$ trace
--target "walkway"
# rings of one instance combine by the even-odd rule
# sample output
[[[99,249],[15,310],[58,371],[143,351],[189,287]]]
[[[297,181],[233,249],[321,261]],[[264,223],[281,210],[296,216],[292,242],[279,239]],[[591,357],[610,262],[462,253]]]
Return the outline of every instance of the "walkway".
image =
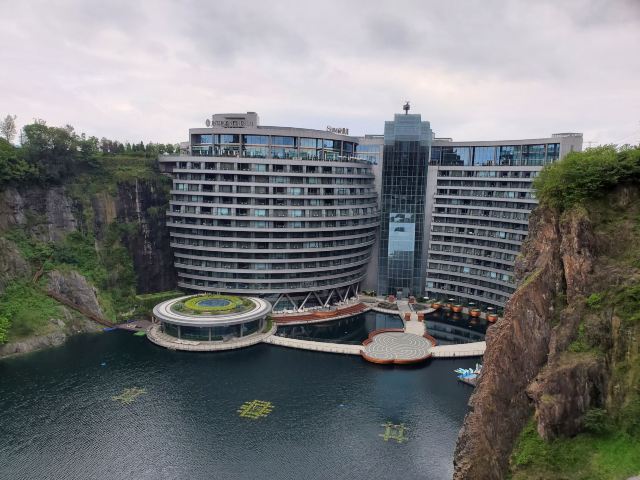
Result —
[[[116,325],[109,320],[103,317],[96,314],[85,307],[77,304],[66,297],[56,292],[50,290],[46,290],[45,293],[50,297],[70,308],[71,308],[79,312],[88,318],[94,321],[107,327],[113,327]]]
[[[316,351],[354,355],[360,355],[363,348],[362,345],[341,344],[324,342],[302,340],[282,337],[273,335],[262,341],[272,345]]]
[[[174,350],[195,351],[218,351],[231,350],[248,347],[264,341],[274,334],[278,327],[274,323],[272,327],[267,333],[257,333],[244,337],[232,339],[228,341],[218,341],[214,342],[179,339],[164,333],[160,330],[160,325],[155,324],[147,330],[147,338],[157,345]]]
[[[465,357],[480,356],[484,355],[486,347],[486,342],[482,341],[483,342],[478,342],[459,344],[437,346],[431,349],[432,356],[435,358],[444,358]]]

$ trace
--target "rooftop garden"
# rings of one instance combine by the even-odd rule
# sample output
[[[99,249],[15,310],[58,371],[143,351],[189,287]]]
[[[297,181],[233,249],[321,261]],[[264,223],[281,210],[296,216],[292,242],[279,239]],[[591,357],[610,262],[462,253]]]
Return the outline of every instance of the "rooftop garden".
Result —
[[[252,301],[246,298],[236,296],[213,294],[205,294],[191,297],[182,302],[178,302],[172,306],[172,310],[179,313],[191,315],[225,315],[235,313],[242,313],[251,309],[256,306]]]

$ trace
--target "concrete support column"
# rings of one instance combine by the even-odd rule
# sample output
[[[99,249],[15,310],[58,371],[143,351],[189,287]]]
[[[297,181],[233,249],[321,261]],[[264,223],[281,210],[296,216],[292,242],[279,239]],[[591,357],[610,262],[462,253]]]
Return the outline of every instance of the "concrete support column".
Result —
[[[178,339],[181,339],[181,327],[182,326],[178,325]]]

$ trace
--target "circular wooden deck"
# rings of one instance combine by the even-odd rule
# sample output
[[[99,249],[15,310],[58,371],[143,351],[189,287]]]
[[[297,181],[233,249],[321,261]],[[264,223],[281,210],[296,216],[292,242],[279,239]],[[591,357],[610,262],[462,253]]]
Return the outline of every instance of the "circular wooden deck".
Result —
[[[434,341],[428,336],[423,336],[407,333],[400,329],[384,329],[375,331],[370,334],[368,339],[363,342],[364,347],[361,353],[362,357],[368,361],[381,364],[408,364],[419,363],[425,361],[431,357],[431,350],[435,345]]]

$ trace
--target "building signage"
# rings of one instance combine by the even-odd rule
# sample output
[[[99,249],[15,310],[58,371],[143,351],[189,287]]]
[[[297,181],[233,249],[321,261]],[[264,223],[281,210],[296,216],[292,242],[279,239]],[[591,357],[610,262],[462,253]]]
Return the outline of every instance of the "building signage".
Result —
[[[349,130],[348,128],[340,127],[335,127],[327,126],[327,131],[333,133],[337,134],[348,135],[349,134]]]
[[[231,118],[220,119],[216,119],[212,117],[212,119],[207,119],[205,123],[207,127],[239,128],[252,127],[257,126],[255,121],[242,118],[235,119]]]
[[[254,112],[248,112],[245,114],[214,114],[204,122],[207,127],[238,128],[257,127],[259,124],[258,114]]]

